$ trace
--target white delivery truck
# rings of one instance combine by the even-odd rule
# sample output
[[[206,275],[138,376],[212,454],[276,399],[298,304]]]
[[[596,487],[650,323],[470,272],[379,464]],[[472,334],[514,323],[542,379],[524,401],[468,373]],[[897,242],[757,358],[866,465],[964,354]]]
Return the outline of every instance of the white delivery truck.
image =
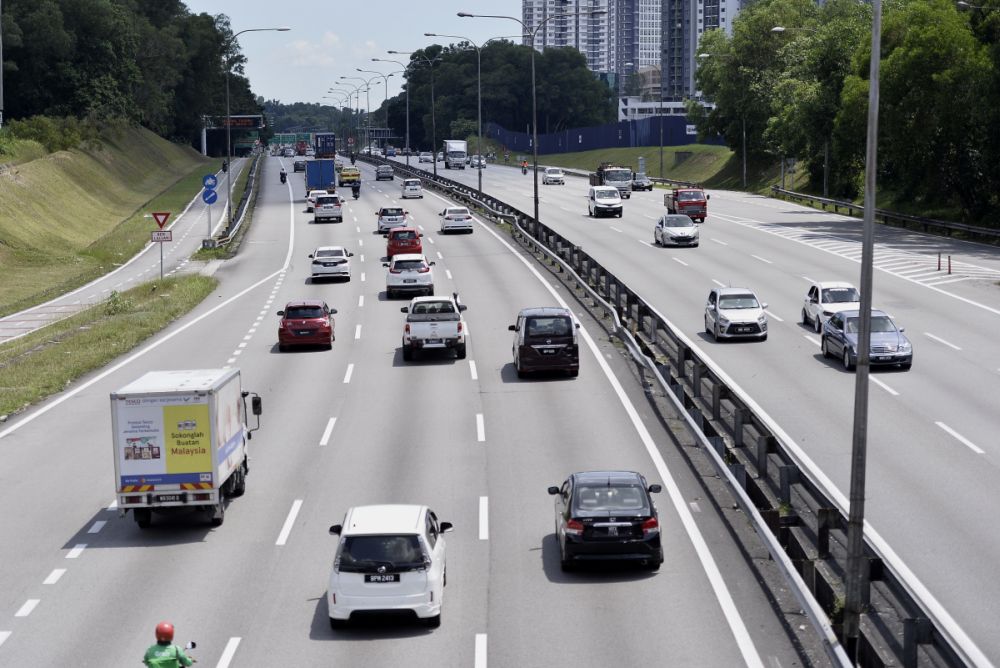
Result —
[[[445,169],[465,169],[468,153],[467,142],[460,140],[444,140],[443,145],[443,150]]]
[[[242,389],[239,368],[193,370],[151,371],[110,395],[117,507],[122,518],[130,509],[138,526],[148,528],[153,513],[195,508],[209,512],[214,527],[223,524],[226,499],[244,494],[248,469],[247,442],[258,428],[262,405],[260,396]],[[251,395],[251,412],[257,417],[257,425],[251,430],[247,424],[246,398]]]

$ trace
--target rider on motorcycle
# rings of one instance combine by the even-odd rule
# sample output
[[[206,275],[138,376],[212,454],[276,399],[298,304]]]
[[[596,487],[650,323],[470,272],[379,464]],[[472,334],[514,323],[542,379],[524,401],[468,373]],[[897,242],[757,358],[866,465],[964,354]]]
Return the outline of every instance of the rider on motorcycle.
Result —
[[[361,186],[360,181],[356,181],[351,184],[352,194],[355,199],[359,198],[360,192],[360,188]]]
[[[285,183],[286,181],[287,175],[286,171],[283,167],[280,172],[280,177],[281,183]]]
[[[147,649],[143,661],[144,665],[150,668],[178,668],[191,666],[194,660],[187,656],[181,648],[173,644],[174,628],[170,622],[161,622],[156,627],[155,633],[157,642]]]

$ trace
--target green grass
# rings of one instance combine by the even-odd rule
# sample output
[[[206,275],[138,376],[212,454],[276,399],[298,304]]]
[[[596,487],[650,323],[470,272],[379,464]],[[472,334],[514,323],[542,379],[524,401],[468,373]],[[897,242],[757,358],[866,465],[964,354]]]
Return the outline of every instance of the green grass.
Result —
[[[214,290],[218,282],[213,278],[196,275],[172,278],[144,284],[122,293],[115,293],[106,301],[19,339],[0,345],[0,415],[10,415],[64,389],[69,383],[125,354],[193,308]]]
[[[539,162],[545,165],[594,171],[600,162],[612,162],[623,165],[629,165],[636,171],[639,167],[639,157],[645,157],[646,173],[653,178],[662,178],[703,183],[716,176],[731,161],[732,151],[719,145],[694,145],[663,147],[663,172],[660,171],[660,147],[650,147],[613,148],[562,154],[547,154],[539,157]],[[512,153],[512,161],[516,157]]]

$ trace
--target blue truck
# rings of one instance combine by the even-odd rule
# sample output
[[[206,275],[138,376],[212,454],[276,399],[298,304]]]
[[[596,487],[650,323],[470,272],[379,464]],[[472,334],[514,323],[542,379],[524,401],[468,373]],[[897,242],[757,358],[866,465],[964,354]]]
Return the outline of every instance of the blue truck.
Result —
[[[315,158],[320,159],[330,158],[331,159],[336,157],[336,140],[335,133],[332,132],[314,133],[314,146]]]
[[[332,159],[317,159],[306,161],[306,172],[305,176],[306,188],[307,193],[312,190],[325,190],[330,193],[335,192],[336,180],[335,161]]]

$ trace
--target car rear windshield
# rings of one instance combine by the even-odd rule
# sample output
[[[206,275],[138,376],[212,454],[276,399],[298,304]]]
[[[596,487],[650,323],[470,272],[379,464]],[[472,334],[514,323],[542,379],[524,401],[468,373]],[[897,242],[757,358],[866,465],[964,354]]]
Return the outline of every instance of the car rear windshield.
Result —
[[[639,483],[613,482],[589,486],[584,484],[576,487],[576,509],[584,511],[629,511],[636,512],[648,510],[648,503],[645,491]]]
[[[339,204],[339,198],[335,196],[321,196],[316,198],[316,204],[321,205],[335,205]]]
[[[423,553],[418,537],[414,535],[378,535],[376,536],[346,536],[340,549],[340,570],[344,572],[363,572],[372,571],[380,565],[387,565],[396,570],[409,570],[424,567]]]
[[[318,306],[299,306],[297,307],[290,307],[285,310],[285,317],[289,319],[297,319],[320,318],[325,316],[322,308]]]
[[[533,336],[547,337],[558,336],[567,336],[571,334],[573,330],[573,326],[569,317],[563,316],[559,316],[545,317],[538,316],[528,318],[526,322],[526,336]]]
[[[402,216],[403,212],[402,208],[383,208],[381,214],[383,216]]]
[[[402,260],[394,262],[394,268],[398,270],[418,270],[424,268],[426,264],[421,260]]]
[[[750,294],[742,295],[738,294],[720,296],[719,307],[722,309],[747,309],[758,308],[759,305],[756,298]]]
[[[344,253],[342,249],[329,249],[327,250],[320,250],[315,253],[314,257],[318,258],[327,257],[343,257]]]
[[[412,230],[395,230],[391,232],[391,238],[395,240],[410,240],[417,239],[418,237],[416,232]]]
[[[442,313],[451,314],[455,312],[452,302],[448,301],[439,301],[437,302],[423,302],[415,304],[411,312],[414,314],[437,314]]]
[[[408,179],[404,181],[404,186],[409,187],[418,187],[422,184],[419,180],[415,179]]]
[[[704,199],[702,193],[695,191],[680,191],[677,195],[677,200],[682,201],[700,201]]]
[[[469,215],[469,210],[466,208],[451,208],[447,210],[447,215],[452,216],[465,216]]]
[[[860,302],[860,294],[854,287],[840,287],[838,288],[829,288],[823,289],[822,296],[824,303],[853,303]]]

